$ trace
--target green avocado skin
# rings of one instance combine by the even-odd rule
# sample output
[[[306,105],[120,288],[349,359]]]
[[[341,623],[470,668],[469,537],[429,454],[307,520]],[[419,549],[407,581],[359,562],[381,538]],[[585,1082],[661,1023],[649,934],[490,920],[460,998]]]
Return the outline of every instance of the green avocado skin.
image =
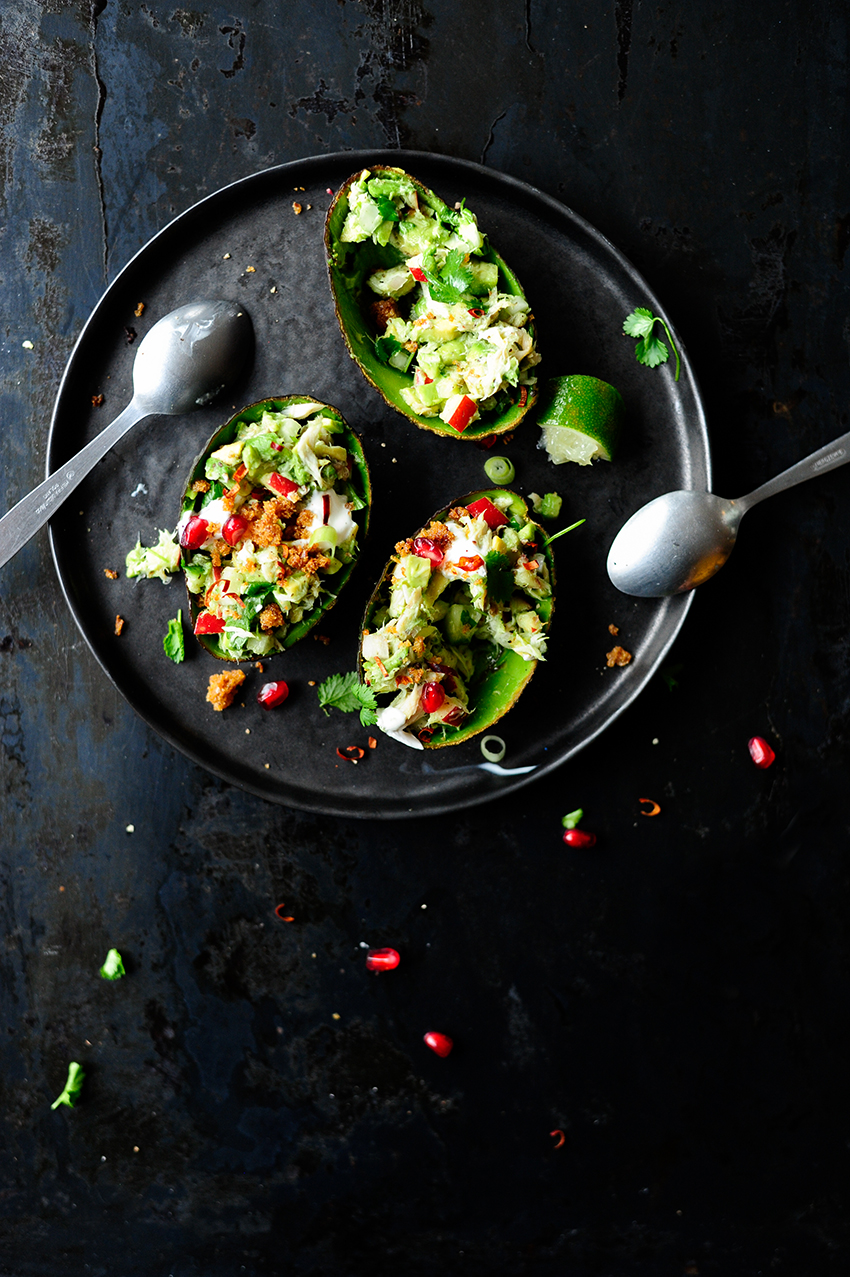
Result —
[[[343,243],[339,237],[348,212],[348,191],[352,183],[358,180],[363,170],[359,170],[341,186],[328,211],[325,227],[325,245],[331,291],[340,328],[350,355],[365,376],[390,406],[421,428],[454,440],[477,439],[515,429],[537,401],[537,385],[527,388],[527,394],[500,414],[489,416],[473,424],[460,434],[440,418],[423,417],[413,412],[401,396],[400,389],[411,384],[411,376],[380,362],[375,353],[373,332],[361,305],[363,281],[372,270],[387,264],[380,248],[368,241],[359,244]],[[525,293],[517,277],[489,242],[479,261],[493,263],[499,268],[499,291],[525,298]],[[443,206],[443,201],[407,172],[405,176],[415,185],[422,202],[435,209]],[[403,170],[381,165],[368,166],[371,173],[401,174]],[[529,323],[528,330],[532,337],[536,336],[535,324]]]
[[[258,401],[243,408],[216,431],[195,459],[185,486],[181,504],[181,513],[194,509],[196,496],[191,490],[193,482],[204,478],[206,460],[213,451],[234,440],[239,425],[261,420],[265,411],[278,412],[290,405],[310,402],[332,409],[344,423],[343,437],[359,476],[367,506],[355,516],[360,524],[359,551],[368,531],[372,498],[370,472],[360,438],[347,424],[338,409],[310,395],[291,395]],[[287,650],[313,629],[334,605],[358,560],[359,556],[329,580],[322,602],[311,611],[310,615],[291,628],[284,637],[282,649]],[[195,634],[195,638],[212,656],[230,663],[248,664],[257,659],[248,655],[238,662],[221,652],[216,635]],[[193,631],[199,610],[197,597],[187,588],[189,612]]]
[[[538,662],[525,660],[516,653],[506,650],[500,666],[474,686],[475,708],[461,726],[447,728],[442,739],[433,739],[424,745],[427,750],[459,744],[490,728],[511,709],[532,677]],[[554,597],[556,584],[554,559],[551,548],[546,545],[547,532],[528,516],[528,506],[522,497],[508,489],[495,488],[472,492],[451,502],[436,513],[426,524],[444,519],[450,510],[457,506],[466,506],[482,498],[511,497],[510,516],[520,527],[530,524],[539,530],[538,552],[546,560],[552,586],[552,594],[548,599],[540,600],[537,610],[545,629],[549,630],[554,609]],[[387,602],[390,579],[395,562],[390,558],[365,610],[361,631],[370,630],[373,615],[383,602]],[[363,681],[362,657],[358,656],[358,673]],[[414,536],[420,535],[424,529],[420,529]]]

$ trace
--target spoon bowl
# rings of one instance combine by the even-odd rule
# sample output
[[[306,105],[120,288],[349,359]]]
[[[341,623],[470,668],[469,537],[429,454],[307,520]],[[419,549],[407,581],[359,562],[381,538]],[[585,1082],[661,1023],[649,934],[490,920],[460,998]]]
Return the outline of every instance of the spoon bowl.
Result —
[[[237,303],[223,300],[201,300],[183,306],[162,317],[145,336],[136,353],[133,371],[134,394],[128,406],[100,434],[14,506],[0,521],[0,568],[41,528],[102,458],[137,422],[150,415],[178,415],[209,403],[241,373],[253,350],[253,328],[247,311]]]
[[[609,551],[607,566],[611,582],[623,592],[637,597],[658,598],[686,592],[710,579],[725,563],[734,547],[741,518],[753,505],[781,491],[850,462],[850,431],[819,449],[747,495],[734,500],[695,490],[674,491],[655,498],[632,515],[616,536]]]
[[[681,490],[659,496],[637,511],[620,530],[610,549],[607,564],[609,576],[614,585],[623,592],[637,597],[663,597],[687,591],[709,579],[725,564],[734,547],[742,512],[738,503],[707,492]]]

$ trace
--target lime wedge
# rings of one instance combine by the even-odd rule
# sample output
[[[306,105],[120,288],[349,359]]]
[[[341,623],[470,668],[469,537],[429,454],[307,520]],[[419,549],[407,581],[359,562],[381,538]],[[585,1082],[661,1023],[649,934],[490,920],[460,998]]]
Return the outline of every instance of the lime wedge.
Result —
[[[571,461],[587,466],[595,459],[611,460],[617,446],[625,409],[621,395],[613,386],[599,379],[584,375],[569,375],[549,379],[542,389],[537,421],[542,430],[541,444],[555,464]]]

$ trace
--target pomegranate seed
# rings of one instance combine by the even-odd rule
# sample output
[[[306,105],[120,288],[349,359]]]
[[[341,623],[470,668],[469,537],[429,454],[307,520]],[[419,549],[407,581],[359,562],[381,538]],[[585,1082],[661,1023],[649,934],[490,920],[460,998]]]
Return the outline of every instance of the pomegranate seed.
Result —
[[[443,1058],[447,1057],[450,1053],[453,1047],[453,1042],[451,1038],[441,1033],[435,1032],[429,1032],[424,1035],[424,1040],[427,1046],[439,1056]]]
[[[257,696],[257,702],[266,709],[271,709],[281,704],[287,699],[289,692],[288,685],[283,681],[273,681],[265,684],[260,690]]]
[[[775,760],[775,753],[767,741],[763,738],[757,736],[750,739],[748,743],[748,747],[751,758],[757,767],[764,769],[770,767]]]
[[[395,969],[400,964],[400,955],[394,948],[382,948],[380,949],[369,949],[367,953],[366,962],[367,969],[374,971],[387,971]]]
[[[434,713],[441,707],[445,700],[445,692],[439,682],[429,682],[424,685],[421,700],[421,707],[427,713]]]
[[[443,559],[443,552],[433,539],[422,537],[416,537],[413,541],[413,546],[414,554],[419,557],[426,558],[437,564],[441,563]]]
[[[588,848],[596,844],[596,835],[592,833],[576,828],[567,828],[563,834],[563,841],[566,845],[577,848]]]
[[[222,527],[222,538],[231,546],[235,546],[243,537],[249,526],[249,522],[244,516],[237,514],[232,514],[225,522]]]
[[[197,550],[208,537],[208,521],[197,515],[193,515],[187,521],[180,534],[180,544],[183,549],[191,551]]]

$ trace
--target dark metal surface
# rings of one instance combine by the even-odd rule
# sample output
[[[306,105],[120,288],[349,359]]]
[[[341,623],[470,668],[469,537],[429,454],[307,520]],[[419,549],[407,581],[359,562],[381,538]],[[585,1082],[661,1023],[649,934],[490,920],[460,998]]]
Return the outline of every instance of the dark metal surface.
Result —
[[[487,801],[544,777],[602,731],[645,687],[677,635],[691,599],[635,604],[612,589],[604,569],[607,550],[624,517],[662,490],[710,485],[707,438],[701,402],[684,349],[680,382],[669,367],[649,379],[622,333],[622,317],[640,303],[662,310],[643,280],[606,241],[567,209],[523,184],[462,161],[402,151],[321,156],[285,165],[236,182],[183,214],[139,253],[112,284],[85,327],[63,378],[48,443],[48,467],[55,470],[98,431],[100,408],[91,407],[92,388],[106,386],[117,403],[130,396],[132,364],[124,329],[141,300],[140,333],[186,297],[219,294],[237,299],[252,315],[256,339],[255,364],[233,391],[239,401],[141,427],[118,446],[51,523],[54,556],[67,600],[94,655],[137,712],[170,743],[223,778],[270,800],[329,814],[379,818],[442,813]],[[540,430],[528,422],[499,450],[513,459],[520,491],[563,491],[563,517],[551,530],[583,517],[587,525],[556,551],[562,600],[546,660],[501,731],[509,749],[502,768],[484,768],[479,741],[423,755],[382,737],[360,767],[341,762],[336,748],[367,740],[356,719],[324,715],[312,687],[332,673],[355,668],[361,617],[392,547],[444,506],[484,481],[485,451],[468,441],[435,438],[389,408],[346,355],[327,284],[322,229],[330,195],[354,170],[391,160],[410,170],[451,203],[464,198],[524,282],[542,333],[543,375],[580,370],[618,385],[628,404],[627,440],[614,465],[553,467],[538,445]],[[147,546],[176,524],[187,476],[206,436],[241,403],[293,392],[336,404],[363,437],[373,475],[375,520],[370,544],[338,606],[321,628],[326,645],[310,639],[252,671],[234,713],[217,713],[204,700],[209,677],[220,668],[190,640],[187,661],[177,667],[164,656],[161,639],[183,601],[179,577],[171,586],[105,578],[104,568],[119,569],[139,536]],[[256,691],[268,677],[285,677],[292,693],[281,713],[270,714],[256,704]],[[626,669],[605,670],[613,622],[636,656]],[[126,622],[119,641],[112,631],[116,613]],[[581,599],[581,624],[572,618],[572,599]]]
[[[679,639],[642,694],[602,735],[540,782],[466,811],[396,823],[306,814],[215,779],[142,723],[90,654],[63,599],[43,531],[0,572],[0,851],[3,1025],[0,1034],[0,1272],[9,1277],[326,1277],[513,1273],[544,1277],[838,1277],[848,1270],[850,1199],[846,1012],[850,991],[847,777],[850,722],[850,473],[845,469],[777,497],[745,521],[731,562],[698,592]],[[0,510],[43,478],[49,418],[66,362],[93,308],[125,263],[180,213],[227,184],[307,155],[402,149],[453,156],[524,181],[588,219],[636,265],[682,336],[705,400],[717,492],[746,492],[848,427],[848,14],[830,0],[642,6],[631,0],[318,0],[177,7],[154,0],[24,0],[0,13]],[[561,844],[561,815],[581,805],[598,844],[581,854]],[[397,947],[402,965],[381,977],[365,971],[361,943]],[[51,1111],[72,1059],[87,1071],[80,1105]],[[778,754],[769,771],[751,765],[746,740],[763,734]],[[111,944],[123,952],[128,975],[109,984],[97,972]],[[91,427],[90,394],[105,393],[104,418],[117,401],[111,385],[84,388],[79,432]],[[451,1034],[456,1048],[440,1060],[421,1041],[428,1029]],[[578,628],[585,609],[580,593],[558,605]],[[648,390],[664,375],[624,363]],[[637,800],[648,795],[662,810],[646,819]],[[158,607],[168,587],[141,585]],[[118,358],[111,330],[102,358]]]

